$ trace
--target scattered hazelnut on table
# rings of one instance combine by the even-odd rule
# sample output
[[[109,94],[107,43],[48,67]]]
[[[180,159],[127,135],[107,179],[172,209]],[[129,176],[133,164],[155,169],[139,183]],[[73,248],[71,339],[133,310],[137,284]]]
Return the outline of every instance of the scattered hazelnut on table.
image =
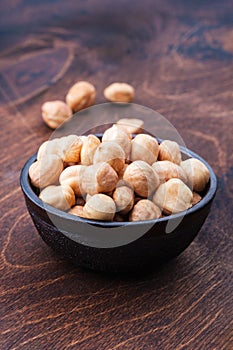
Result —
[[[69,89],[69,90],[66,96],[66,102],[73,112],[77,112],[94,104],[96,95],[96,90],[94,86],[90,83],[86,81],[80,81],[76,83]]]
[[[55,129],[60,126],[63,122],[69,119],[72,115],[72,111],[70,107],[64,102],[59,100],[54,100],[56,101],[48,101],[43,104],[41,108],[42,113],[42,117],[44,121],[50,128]]]
[[[142,132],[144,127],[144,123],[143,120],[139,119],[131,118],[133,119],[127,118],[123,118],[119,120],[118,120],[116,124],[117,125],[123,128],[127,133],[132,134],[138,134]]]
[[[138,134],[131,142],[131,160],[133,161],[137,160],[141,160],[146,162],[151,165],[157,160],[159,152],[159,146],[157,140],[153,137],[149,135],[143,134]]]
[[[181,152],[178,143],[174,142],[176,141],[167,140],[163,140],[159,146],[159,160],[166,160],[170,161],[179,165],[181,162]]]
[[[130,85],[126,83],[122,83],[116,82],[109,85],[109,86],[104,89],[104,95],[107,100],[114,102],[127,102],[125,103],[131,102],[133,101],[135,92],[134,93],[134,88]]]
[[[143,200],[139,200],[134,206],[132,211],[131,212],[129,217],[130,221],[150,220],[159,218],[160,216],[161,218],[161,211],[159,207],[155,205],[152,201],[145,199],[141,199]]]
[[[165,214],[169,214],[176,213],[186,210],[191,207],[191,204],[193,196],[192,192],[187,185],[184,184],[181,180],[176,178],[173,178],[160,185],[156,191],[153,197],[153,201]]]
[[[64,186],[58,185],[60,186],[50,185],[52,186],[48,186],[42,190],[39,196],[40,199],[44,202],[58,209],[63,210],[67,210],[72,207],[75,203],[75,195],[73,191],[70,186],[66,186],[65,184]]]
[[[85,205],[83,209],[83,213],[85,217],[90,219],[108,221],[112,221],[114,217],[116,211],[116,207],[114,202],[112,198],[104,194],[96,194],[91,197]]]
[[[152,164],[152,166],[155,171],[158,175],[161,183],[165,182],[172,178],[178,178],[184,182],[185,183],[187,183],[187,176],[182,167],[172,162],[164,160],[165,161],[158,161]]]
[[[159,186],[159,178],[158,176],[153,169],[149,164],[143,161],[137,160],[128,165],[128,166],[125,171],[123,176],[123,180],[124,180],[130,184],[133,188],[136,194],[137,194],[142,197],[146,198],[150,196],[155,189]]]
[[[43,188],[57,183],[60,175],[62,173],[63,167],[63,162],[60,157],[54,154],[51,154],[46,156],[39,160],[38,160],[31,165],[29,169],[29,176],[31,180],[32,185],[33,185],[38,188]]]
[[[203,191],[209,180],[210,176],[210,174],[208,168],[199,160],[195,158],[189,158],[189,159],[182,161],[181,164],[182,169],[184,170],[188,178],[189,185],[192,189],[192,190],[196,192],[200,192]]]

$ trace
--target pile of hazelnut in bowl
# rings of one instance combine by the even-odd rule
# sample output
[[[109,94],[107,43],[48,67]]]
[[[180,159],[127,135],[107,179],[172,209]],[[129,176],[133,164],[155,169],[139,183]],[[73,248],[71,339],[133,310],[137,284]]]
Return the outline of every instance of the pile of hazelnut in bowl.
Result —
[[[151,220],[185,211],[193,206],[202,199],[202,194],[209,182],[210,172],[203,162],[195,158],[182,159],[182,153],[179,146],[175,141],[167,140],[160,142],[154,137],[143,132],[143,121],[138,119],[121,119],[115,124],[109,128],[100,136],[92,134],[83,136],[71,135],[58,138],[44,142],[38,150],[37,159],[29,168],[29,177],[32,185],[37,189],[39,197],[42,201],[58,209],[86,219],[101,221],[111,221],[122,222]]]

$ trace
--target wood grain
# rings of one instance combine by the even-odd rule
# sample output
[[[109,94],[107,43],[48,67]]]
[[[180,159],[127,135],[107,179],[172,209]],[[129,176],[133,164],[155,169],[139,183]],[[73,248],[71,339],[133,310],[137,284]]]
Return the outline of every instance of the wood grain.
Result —
[[[233,144],[232,140],[233,122],[233,47],[232,4],[231,0],[215,1],[189,1],[179,0],[175,3],[170,0],[124,1],[110,2],[106,0],[74,1],[34,1],[11,0],[1,3],[0,80],[1,184],[0,191],[1,218],[0,253],[1,268],[0,297],[1,331],[0,348],[4,350],[81,349],[180,349],[230,350],[233,346],[232,255]],[[97,103],[104,102],[102,91],[105,86],[114,80],[130,82],[136,89],[136,102],[155,109],[164,115],[179,131],[187,146],[208,160],[218,176],[219,188],[211,213],[197,238],[181,256],[147,275],[139,276],[109,276],[75,268],[55,255],[40,239],[27,213],[19,186],[20,170],[27,159],[52,132],[43,124],[40,115],[40,105],[47,100],[63,98],[70,85],[79,79],[88,80],[95,84],[98,92]]]

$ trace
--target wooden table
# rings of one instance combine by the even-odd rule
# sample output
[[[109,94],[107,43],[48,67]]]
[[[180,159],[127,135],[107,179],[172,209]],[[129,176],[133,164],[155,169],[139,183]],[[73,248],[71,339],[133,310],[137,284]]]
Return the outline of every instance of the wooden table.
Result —
[[[1,335],[0,348],[4,350],[123,349],[191,349],[229,350],[233,348],[232,279],[233,144],[232,140],[233,124],[233,46],[232,1],[186,1],[182,0],[114,1],[23,1],[10,0],[1,3],[0,79],[1,173],[1,220],[0,248],[1,252]],[[197,238],[183,254],[150,274],[136,277],[108,276],[76,268],[60,258],[48,248],[38,235],[27,212],[19,185],[19,174],[24,163],[51,134],[51,130],[44,125],[40,115],[40,106],[46,100],[63,99],[67,90],[77,80],[87,80],[95,84],[98,92],[97,103],[105,102],[102,93],[105,86],[113,81],[128,81],[136,88],[135,102],[152,108],[163,114],[179,131],[187,146],[208,160],[218,176],[218,191],[211,213]]]

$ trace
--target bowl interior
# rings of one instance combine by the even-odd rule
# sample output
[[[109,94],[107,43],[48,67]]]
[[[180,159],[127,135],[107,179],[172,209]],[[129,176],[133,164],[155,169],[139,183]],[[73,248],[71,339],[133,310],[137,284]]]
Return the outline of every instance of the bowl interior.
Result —
[[[106,227],[117,227],[127,225],[133,226],[145,224],[146,221],[149,224],[157,222],[169,221],[167,220],[171,219],[178,219],[184,216],[184,212],[169,215],[158,219],[142,221],[131,222],[127,221],[121,222],[113,222],[99,221],[82,218],[68,213],[55,208],[41,201],[38,196],[39,190],[32,185],[28,174],[29,168],[32,163],[36,160],[38,154],[34,154],[25,164],[23,168],[21,173],[20,182],[22,189],[24,193],[33,203],[41,208],[46,210],[50,214],[55,215],[66,220],[69,220],[86,223],[97,226]],[[182,154],[183,159],[186,159],[190,157],[196,158],[203,162],[209,170],[210,174],[210,179],[204,191],[201,193],[202,197],[201,201],[185,211],[185,215],[188,215],[193,212],[200,210],[201,207],[205,206],[208,202],[214,198],[216,192],[217,186],[217,180],[213,170],[209,164],[202,158],[198,155],[192,151],[184,147],[180,146]],[[101,133],[96,134],[99,138],[103,137]],[[162,141],[158,139],[158,143]]]

